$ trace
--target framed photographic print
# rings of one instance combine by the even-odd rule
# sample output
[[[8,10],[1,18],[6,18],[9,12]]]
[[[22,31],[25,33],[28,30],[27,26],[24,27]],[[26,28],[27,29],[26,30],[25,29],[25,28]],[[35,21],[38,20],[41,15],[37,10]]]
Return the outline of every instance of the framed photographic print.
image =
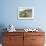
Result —
[[[33,19],[34,17],[34,8],[30,7],[19,7],[18,10],[18,19]]]

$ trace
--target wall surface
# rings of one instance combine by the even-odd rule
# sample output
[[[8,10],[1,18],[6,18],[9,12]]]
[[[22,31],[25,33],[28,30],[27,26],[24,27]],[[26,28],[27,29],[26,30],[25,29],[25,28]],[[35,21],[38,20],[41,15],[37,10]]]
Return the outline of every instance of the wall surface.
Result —
[[[10,24],[12,24],[16,27],[14,28],[27,28],[31,27],[29,28],[34,27],[38,27],[42,28],[46,33],[46,0],[0,0],[0,32],[2,28],[6,27]],[[18,20],[17,17],[18,13],[17,15],[17,8],[19,7],[33,7],[34,9],[34,19],[30,20]],[[40,25],[40,26],[39,27],[39,25]]]

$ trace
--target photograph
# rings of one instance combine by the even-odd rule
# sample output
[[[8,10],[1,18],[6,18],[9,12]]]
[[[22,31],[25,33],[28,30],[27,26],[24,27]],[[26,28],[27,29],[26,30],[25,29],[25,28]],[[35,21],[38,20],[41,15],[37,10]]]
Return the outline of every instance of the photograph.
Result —
[[[30,7],[19,7],[18,10],[18,19],[33,19],[34,17],[34,8]]]

